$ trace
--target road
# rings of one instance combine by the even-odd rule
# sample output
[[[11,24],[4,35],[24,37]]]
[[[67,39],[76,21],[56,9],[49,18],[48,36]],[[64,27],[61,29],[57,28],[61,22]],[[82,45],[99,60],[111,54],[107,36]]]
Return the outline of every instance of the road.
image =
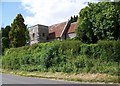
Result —
[[[105,85],[99,84],[90,84],[86,83],[88,84],[76,82],[66,81],[58,80],[54,80],[39,78],[28,77],[18,76],[10,75],[6,74],[2,74],[2,75],[0,73],[0,76],[2,76],[2,80],[2,84],[13,84],[11,85],[8,86],[13,86],[13,85],[16,86],[16,84],[29,84],[28,86],[32,86],[30,85],[35,86],[37,86],[35,85],[39,86],[48,86],[46,85],[44,84],[49,84],[47,85],[50,86],[50,84],[53,84],[51,86],[118,86],[118,84],[103,84]],[[9,85],[1,85],[3,86],[7,86]],[[40,85],[41,83],[43,85]],[[33,83],[34,85],[32,85]],[[38,85],[36,84],[40,84]],[[21,85],[17,85],[19,86]],[[26,86],[28,85],[24,85]],[[61,84],[63,85],[60,85]]]

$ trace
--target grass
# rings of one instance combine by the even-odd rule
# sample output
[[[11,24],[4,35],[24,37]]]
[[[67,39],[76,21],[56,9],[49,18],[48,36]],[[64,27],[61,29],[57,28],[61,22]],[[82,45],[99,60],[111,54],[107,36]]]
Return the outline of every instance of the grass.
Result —
[[[58,72],[54,73],[50,72],[29,72],[17,70],[10,70],[0,69],[0,71],[4,74],[9,74],[22,76],[31,77],[44,78],[58,80],[74,81],[79,82],[90,82],[94,83],[92,82],[99,83],[118,83],[119,81],[118,80],[118,76],[114,76],[106,74],[94,73],[93,74],[89,73],[78,73],[80,74],[72,73],[68,73]]]

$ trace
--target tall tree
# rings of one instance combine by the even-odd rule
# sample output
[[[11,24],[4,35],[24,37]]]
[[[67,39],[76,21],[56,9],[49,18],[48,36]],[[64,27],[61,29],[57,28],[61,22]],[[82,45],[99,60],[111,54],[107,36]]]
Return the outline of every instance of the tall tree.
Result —
[[[9,38],[9,32],[11,27],[8,25],[4,28],[1,28],[2,32],[2,37],[5,37]]]
[[[79,16],[78,27],[76,31],[77,33],[77,38],[82,39],[80,40],[86,43],[93,43],[98,41],[96,40],[115,40],[120,39],[120,8],[119,10],[120,6],[120,2],[100,2],[98,3],[89,3],[88,6],[87,6],[80,11]]]
[[[27,38],[26,34],[27,28],[25,24],[24,23],[24,19],[22,15],[20,14],[18,14],[11,25],[11,29],[9,33],[10,43],[11,43],[11,47],[20,47],[25,45],[27,41],[27,39],[26,36]]]
[[[4,28],[1,28],[2,32],[2,47],[4,51],[4,48],[9,48],[10,41],[9,38],[9,32],[11,27],[8,25]]]

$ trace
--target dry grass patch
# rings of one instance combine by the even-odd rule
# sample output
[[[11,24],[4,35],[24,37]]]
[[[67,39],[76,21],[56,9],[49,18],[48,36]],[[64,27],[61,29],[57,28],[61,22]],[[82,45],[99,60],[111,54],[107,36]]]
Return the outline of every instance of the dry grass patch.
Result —
[[[33,77],[44,78],[53,79],[66,80],[71,81],[86,82],[93,82],[108,83],[118,83],[118,76],[114,76],[106,74],[102,74],[98,73],[94,74],[96,73],[90,74],[92,73],[82,73],[78,74],[72,73],[66,73],[58,72],[54,73],[50,72],[30,72],[15,70],[8,70],[10,71],[6,70],[2,70],[3,73],[11,74],[16,75],[24,76]]]

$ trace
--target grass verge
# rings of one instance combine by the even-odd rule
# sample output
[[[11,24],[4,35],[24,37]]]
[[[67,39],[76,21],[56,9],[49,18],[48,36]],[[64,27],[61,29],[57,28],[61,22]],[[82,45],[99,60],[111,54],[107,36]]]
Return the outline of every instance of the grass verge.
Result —
[[[0,69],[0,72],[4,74],[18,75],[21,76],[31,77],[44,78],[58,80],[74,81],[79,82],[87,82],[91,83],[89,82],[96,83],[116,83],[120,82],[118,80],[118,76],[114,76],[106,74],[102,74],[98,73],[94,74],[96,73],[91,74],[89,73],[83,73],[77,74],[73,73],[69,73],[55,72],[56,73],[48,72],[29,72],[17,70],[10,70]]]

